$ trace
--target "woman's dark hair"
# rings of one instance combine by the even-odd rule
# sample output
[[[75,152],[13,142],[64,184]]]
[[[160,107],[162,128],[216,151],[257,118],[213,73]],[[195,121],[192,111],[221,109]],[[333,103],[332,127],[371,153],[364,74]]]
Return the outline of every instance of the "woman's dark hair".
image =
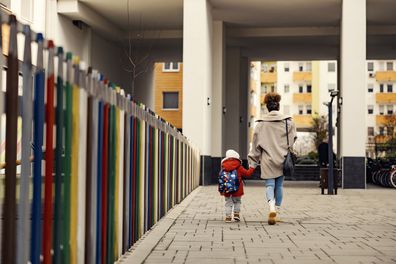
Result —
[[[278,93],[274,92],[272,92],[265,95],[264,101],[269,112],[274,111],[274,110],[279,111],[280,107],[280,105],[279,103],[281,99],[281,97]]]

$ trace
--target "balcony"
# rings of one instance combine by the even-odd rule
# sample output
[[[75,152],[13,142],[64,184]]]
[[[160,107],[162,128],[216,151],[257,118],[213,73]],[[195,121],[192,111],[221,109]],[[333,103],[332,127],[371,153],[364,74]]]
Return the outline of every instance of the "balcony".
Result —
[[[374,137],[373,142],[374,143],[387,143],[391,138],[390,136],[386,135],[378,135]]]
[[[376,125],[379,126],[384,126],[390,122],[390,121],[395,122],[396,122],[396,115],[376,115]]]
[[[261,72],[261,83],[276,83],[277,81],[277,73],[275,72]]]
[[[396,93],[376,93],[376,103],[379,104],[391,104],[396,103]]]
[[[293,120],[296,126],[296,128],[311,128],[312,126],[312,115],[293,115]]]
[[[377,71],[375,77],[377,82],[396,82],[396,71]]]
[[[312,72],[294,72],[293,75],[293,80],[296,82],[308,82],[312,81]]]
[[[296,103],[311,104],[312,102],[312,94],[310,93],[294,93],[293,96],[293,102]]]

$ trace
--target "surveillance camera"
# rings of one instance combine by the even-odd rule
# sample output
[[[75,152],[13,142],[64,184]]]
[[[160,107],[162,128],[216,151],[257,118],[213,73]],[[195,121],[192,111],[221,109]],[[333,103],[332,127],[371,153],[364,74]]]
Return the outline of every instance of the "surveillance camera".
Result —
[[[331,91],[330,94],[332,97],[338,96],[339,92],[340,91]]]
[[[330,93],[334,91],[336,89],[332,88],[328,88],[328,92]]]

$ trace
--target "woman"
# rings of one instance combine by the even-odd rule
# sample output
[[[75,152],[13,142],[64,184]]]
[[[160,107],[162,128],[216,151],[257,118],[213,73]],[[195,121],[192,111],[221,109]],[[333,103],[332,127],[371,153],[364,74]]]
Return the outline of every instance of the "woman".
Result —
[[[286,121],[288,128],[288,133],[290,148],[294,144],[296,137],[296,132],[295,125],[289,116],[285,116],[279,112],[281,96],[276,93],[270,93],[265,96],[265,103],[269,113],[265,115],[262,120],[258,120],[255,128],[251,150],[248,156],[250,167],[256,167],[260,162],[261,166],[261,178],[265,180],[266,192],[266,196],[269,206],[270,211],[268,219],[268,224],[272,225],[276,223],[276,217],[279,213],[283,195],[283,165],[288,149],[286,134]]]

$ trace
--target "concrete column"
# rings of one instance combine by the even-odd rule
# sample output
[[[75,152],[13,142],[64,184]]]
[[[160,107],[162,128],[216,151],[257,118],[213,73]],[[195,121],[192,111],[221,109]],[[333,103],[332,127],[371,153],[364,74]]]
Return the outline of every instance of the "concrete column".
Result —
[[[365,188],[366,184],[365,163],[365,153],[366,137],[367,131],[365,118],[366,114],[365,94],[366,90],[366,73],[365,69],[366,57],[366,0],[342,0],[341,45],[341,95],[343,99],[342,112],[341,150],[343,173],[343,188]]]
[[[211,8],[210,3],[206,0],[184,0],[183,29],[183,128],[183,132],[201,151],[201,182],[205,184],[206,179],[212,179],[211,145],[212,141],[211,139],[212,127],[211,114],[213,101],[212,98],[212,44],[212,30],[213,26]]]
[[[225,116],[223,113],[223,106],[225,106],[225,33],[225,27],[223,21],[213,21],[213,46],[212,65],[213,69],[212,82],[212,97],[211,118],[212,116],[211,125],[212,129],[211,134],[211,146],[212,174],[214,177],[221,165],[221,159],[225,156],[224,145],[224,134]]]
[[[223,107],[225,104],[224,95],[225,97],[225,71],[224,67],[225,63],[225,52],[224,29],[224,25],[223,21],[213,21],[213,50],[212,63],[213,67],[212,86],[212,130],[211,137],[212,135],[211,154],[214,157],[219,158],[225,155],[223,148],[223,128],[225,121],[225,117],[223,113]]]
[[[242,57],[240,60],[240,77],[239,98],[240,102],[239,123],[239,127],[240,131],[239,138],[240,146],[239,153],[242,160],[247,159],[248,149],[248,117],[249,119],[248,110],[248,97],[249,91],[248,87],[249,83],[249,72],[250,68],[249,65],[249,61],[247,57]]]
[[[241,58],[240,49],[236,47],[231,48],[227,48],[226,61],[226,90],[225,103],[226,107],[225,120],[225,150],[229,149],[233,149],[240,152],[240,116],[241,102],[240,98],[241,70]]]

